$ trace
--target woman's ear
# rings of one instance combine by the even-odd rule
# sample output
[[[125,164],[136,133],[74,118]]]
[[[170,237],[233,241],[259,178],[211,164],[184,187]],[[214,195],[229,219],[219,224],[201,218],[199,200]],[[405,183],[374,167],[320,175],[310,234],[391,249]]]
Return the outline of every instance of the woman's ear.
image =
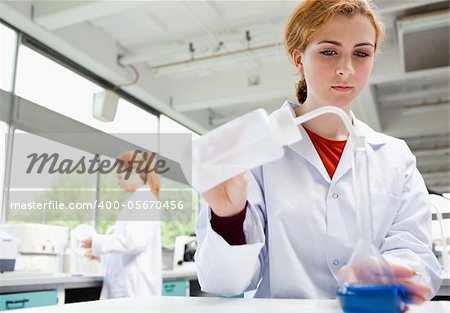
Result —
[[[304,77],[304,71],[302,61],[302,53],[297,49],[295,49],[292,53],[292,59],[295,67],[297,71],[301,77]]]

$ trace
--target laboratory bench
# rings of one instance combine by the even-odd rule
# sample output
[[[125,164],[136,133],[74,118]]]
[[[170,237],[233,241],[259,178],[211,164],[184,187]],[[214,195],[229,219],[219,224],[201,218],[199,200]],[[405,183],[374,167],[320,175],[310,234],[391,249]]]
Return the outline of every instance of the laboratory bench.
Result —
[[[449,300],[450,294],[450,277],[445,277],[442,282],[439,290],[437,293],[436,298],[439,299],[445,300]]]
[[[98,300],[103,280],[103,276],[74,276],[67,274],[56,274],[32,272],[31,273],[21,272],[0,273],[0,311],[8,309],[50,305],[69,303],[83,301]]]
[[[103,276],[75,276],[67,274],[57,274],[33,272],[7,272],[0,274],[0,311],[8,309],[51,305],[98,300],[103,282]],[[162,290],[164,296],[178,296],[201,295],[200,287],[199,287],[195,270],[168,270],[163,272],[163,283]]]
[[[100,293],[103,280],[103,276],[74,276],[66,274],[59,274],[47,275],[36,273],[17,273],[13,272],[0,274],[0,311],[10,308],[30,308],[40,306],[47,306],[56,305],[61,306],[65,304],[98,300]],[[204,297],[213,295],[202,292],[198,283],[195,270],[169,270],[163,271],[163,295],[175,297],[180,296],[199,296]],[[450,278],[445,278],[436,299],[443,300],[448,300],[450,293]],[[148,305],[155,305],[159,309],[159,305],[163,305],[164,300],[159,300]],[[194,302],[192,305],[200,305],[200,303]],[[423,312],[419,308],[417,312]],[[207,304],[212,302],[204,302]]]
[[[181,297],[138,297],[134,298],[124,298],[63,305],[50,307],[25,309],[26,313],[58,312],[62,313],[81,312],[85,313],[96,312],[127,312],[131,313],[138,312],[191,313],[236,313],[240,312],[251,313],[277,313],[281,312],[286,313],[300,313],[304,312],[325,313],[337,313],[342,312],[337,300],[311,300],[289,299],[249,299],[225,298]],[[433,302],[427,302],[421,305],[411,305],[409,313],[448,313],[450,309],[450,302],[446,301],[437,301]]]

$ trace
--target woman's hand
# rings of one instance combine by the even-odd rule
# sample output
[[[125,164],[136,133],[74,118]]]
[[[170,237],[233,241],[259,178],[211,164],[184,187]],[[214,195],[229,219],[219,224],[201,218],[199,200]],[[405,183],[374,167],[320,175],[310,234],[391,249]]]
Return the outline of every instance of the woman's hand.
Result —
[[[92,249],[88,249],[85,253],[85,256],[90,260],[100,260],[100,257],[93,254]]]
[[[245,207],[247,200],[247,189],[248,181],[245,173],[243,173],[233,177],[211,189],[203,193],[203,196],[215,214],[221,217],[227,217],[235,215],[242,211]]]
[[[396,284],[404,286],[407,290],[407,297],[409,303],[419,304],[424,302],[429,294],[431,293],[431,289],[427,286],[423,284],[417,282],[412,278],[419,274],[414,271],[408,268],[395,264],[390,263],[390,267],[393,275],[396,281]]]
[[[407,292],[407,302],[417,304],[423,303],[431,292],[430,288],[423,284],[414,281],[414,277],[418,274],[416,272],[406,267],[392,263],[388,264],[392,274],[392,277],[387,277],[382,273],[380,273],[380,268],[374,264],[378,263],[369,257],[366,259],[361,260],[358,262],[354,263],[351,269],[348,266],[344,266],[338,271],[337,275],[338,281],[343,282],[344,280],[348,283],[357,285],[362,283],[367,284],[391,284],[400,285],[406,288]]]
[[[82,241],[82,247],[85,248],[89,249],[92,248],[92,238],[89,238]]]

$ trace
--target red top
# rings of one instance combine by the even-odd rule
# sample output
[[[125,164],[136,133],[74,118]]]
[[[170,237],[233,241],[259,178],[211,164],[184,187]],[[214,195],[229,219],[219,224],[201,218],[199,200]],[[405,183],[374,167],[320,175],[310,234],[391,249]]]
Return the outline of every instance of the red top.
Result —
[[[215,231],[220,235],[231,245],[241,245],[246,243],[243,228],[243,224],[246,214],[246,206],[241,212],[231,217],[220,217],[216,215],[211,210],[211,225],[214,231]],[[334,174],[345,146],[346,140],[342,141],[332,140],[322,137],[312,132],[305,128],[306,131],[310,138],[331,179]]]
[[[347,141],[346,140],[342,141],[333,140],[322,137],[316,134],[305,128],[306,131],[309,136],[327,171],[331,179],[334,174]]]

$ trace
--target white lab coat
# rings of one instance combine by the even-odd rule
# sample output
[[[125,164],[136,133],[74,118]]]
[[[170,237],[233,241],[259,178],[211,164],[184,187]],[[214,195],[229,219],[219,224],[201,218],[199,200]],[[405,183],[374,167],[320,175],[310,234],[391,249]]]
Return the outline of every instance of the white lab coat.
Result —
[[[336,272],[348,262],[358,239],[358,233],[352,179],[353,142],[348,140],[332,180],[303,127],[298,127],[304,139],[285,148],[285,154],[283,158],[252,170],[249,174],[249,194],[244,229],[247,244],[231,246],[212,229],[210,223],[210,208],[204,207],[197,220],[197,236],[199,244],[196,254],[196,262],[201,290],[223,295],[235,295],[256,289],[255,297],[288,298],[335,298],[337,287]],[[421,282],[429,285],[435,295],[440,285],[440,266],[431,250],[431,215],[428,194],[423,180],[416,167],[415,158],[404,141],[376,132],[360,121],[354,118],[354,125],[363,132],[367,140],[373,221],[374,242],[388,262],[394,262],[411,268],[422,274]]]
[[[101,256],[101,260],[105,267],[105,275],[100,299],[104,299],[137,296],[144,296],[161,295],[162,283],[161,229],[159,221],[147,221],[137,220],[130,213],[126,206],[120,213],[116,225],[115,234],[111,235],[94,235],[92,242],[92,251],[94,255]],[[128,200],[134,204],[138,201],[142,201],[143,194],[145,194],[146,200],[155,200],[150,193],[148,189],[136,191]]]

